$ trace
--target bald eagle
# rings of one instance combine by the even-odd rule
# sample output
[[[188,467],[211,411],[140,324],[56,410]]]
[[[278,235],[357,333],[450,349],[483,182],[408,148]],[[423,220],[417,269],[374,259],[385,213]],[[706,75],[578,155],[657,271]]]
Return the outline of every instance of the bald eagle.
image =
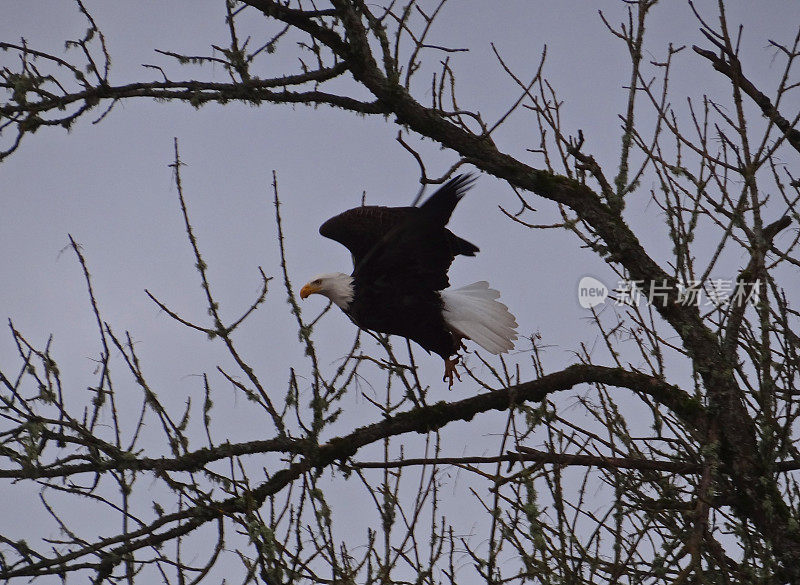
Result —
[[[344,245],[352,253],[354,269],[351,275],[338,272],[318,275],[301,288],[300,295],[303,300],[313,294],[321,294],[329,298],[360,328],[404,337],[414,341],[426,350],[440,355],[445,361],[444,379],[452,387],[454,375],[461,379],[455,369],[464,338],[471,340],[492,354],[500,354],[514,348],[516,320],[505,305],[496,300],[501,295],[483,280],[457,289],[449,288],[448,270],[456,255],[473,256],[479,251],[477,246],[453,234],[446,226],[455,207],[475,180],[469,175],[459,175],[441,187],[419,207],[361,206],[344,212],[326,221],[319,229],[320,234]]]

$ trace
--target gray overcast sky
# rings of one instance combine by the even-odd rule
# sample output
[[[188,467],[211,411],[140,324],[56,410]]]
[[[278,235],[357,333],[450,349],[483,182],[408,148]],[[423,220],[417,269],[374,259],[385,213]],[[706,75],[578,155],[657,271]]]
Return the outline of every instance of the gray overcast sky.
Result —
[[[317,227],[327,218],[359,203],[363,191],[371,203],[406,205],[418,191],[417,163],[395,142],[398,126],[380,117],[362,118],[340,111],[284,106],[208,105],[196,111],[184,103],[156,103],[142,99],[119,103],[101,123],[91,124],[102,110],[84,117],[69,132],[43,127],[0,166],[0,312],[37,345],[54,335],[53,350],[71,392],[82,393],[92,382],[99,345],[78,263],[66,246],[70,233],[83,247],[104,319],[118,331],[130,330],[147,373],[158,382],[164,401],[178,410],[188,396],[200,397],[200,375],[225,362],[220,347],[172,321],[145,296],[145,287],[187,318],[205,322],[202,293],[181,222],[171,168],[173,136],[180,140],[184,193],[223,313],[232,320],[254,299],[259,287],[258,265],[274,278],[268,300],[240,332],[240,347],[282,393],[290,365],[303,357],[281,285],[271,189],[271,170],[277,171],[290,270],[296,288],[317,272],[352,269],[346,249],[317,235]],[[614,174],[620,137],[618,114],[623,110],[628,69],[625,47],[604,28],[598,8],[615,24],[626,18],[622,1],[458,1],[447,5],[433,34],[436,43],[471,50],[451,55],[462,104],[492,121],[517,98],[516,88],[492,54],[491,42],[518,76],[529,79],[537,67],[542,46],[548,45],[547,75],[565,103],[562,115],[569,132],[585,131],[587,149]],[[577,280],[589,273],[614,286],[616,279],[602,261],[581,248],[574,237],[563,231],[529,231],[506,220],[497,206],[515,209],[516,195],[503,183],[484,175],[454,213],[451,229],[482,248],[478,257],[458,259],[451,272],[453,285],[488,279],[516,315],[522,336],[541,333],[551,369],[571,362],[580,342],[595,343],[596,333],[576,301]],[[117,2],[85,1],[106,36],[113,61],[112,83],[155,79],[156,72],[141,67],[144,63],[170,66],[173,79],[209,76],[225,81],[225,72],[207,65],[201,73],[188,66],[182,75],[156,48],[187,54],[210,54],[210,44],[226,45],[222,2]],[[756,78],[776,78],[769,38],[790,42],[800,17],[797,1],[729,2],[729,21],[744,24],[743,61]],[[80,37],[86,26],[70,1],[3,1],[0,39],[13,42],[24,36],[31,46],[61,53],[64,39]],[[650,59],[663,59],[667,44],[705,44],[686,2],[666,0],[654,10],[646,49]],[[725,82],[688,49],[679,55],[672,86],[677,100],[725,90]],[[541,161],[524,152],[538,141],[533,119],[523,109],[494,138],[500,149],[537,164]],[[352,324],[334,310],[317,327],[322,356],[332,367],[352,337]],[[232,440],[259,439],[244,403],[221,411],[217,429]],[[428,143],[420,144],[430,174],[443,173],[455,158]],[[9,334],[0,334],[0,368],[13,371],[18,357]],[[652,226],[651,246],[664,244],[659,213],[632,217],[633,225]],[[422,375],[437,386],[442,361],[417,350]],[[278,53],[272,73],[293,70],[297,62]],[[365,404],[354,395],[344,399],[356,423]],[[302,307],[311,315],[324,306],[321,297],[311,297]],[[631,208],[633,214],[647,209],[647,185]],[[550,204],[539,200],[542,224],[556,217]],[[218,393],[234,402],[234,392],[217,378]],[[701,0],[695,4],[712,18],[715,1]],[[466,382],[453,388],[457,396],[477,391]],[[267,34],[267,29],[255,16],[251,34]],[[525,352],[510,357],[530,373]],[[427,94],[421,77],[414,94],[422,100]],[[11,517],[16,511],[0,503],[0,517]],[[450,396],[441,384],[434,398]]]
[[[318,236],[317,226],[334,213],[358,203],[363,190],[373,203],[406,204],[417,194],[417,165],[394,140],[398,128],[379,117],[363,119],[341,111],[284,106],[208,105],[196,111],[182,103],[160,104],[141,99],[118,104],[101,124],[89,124],[98,114],[82,118],[70,132],[46,128],[26,138],[20,150],[3,164],[2,273],[0,308],[35,340],[52,333],[67,362],[76,364],[92,345],[95,331],[86,316],[85,294],[73,257],[60,254],[69,232],[83,244],[106,318],[118,328],[130,329],[142,343],[142,352],[173,334],[189,337],[155,309],[142,292],[145,287],[188,310],[203,310],[188,248],[182,234],[170,169],[173,136],[180,140],[190,210],[225,307],[234,314],[257,288],[257,265],[276,275],[273,210],[269,185],[273,168],[278,172],[287,230],[291,271],[298,284],[319,271],[350,269],[346,250]],[[516,98],[515,88],[491,53],[490,41],[521,78],[533,74],[543,45],[548,47],[547,75],[566,103],[562,114],[569,131],[584,130],[589,151],[614,170],[627,67],[624,46],[607,32],[596,11],[602,9],[613,24],[625,19],[620,1],[499,2],[488,12],[485,2],[463,1],[447,6],[434,33],[438,43],[471,49],[452,56],[463,104],[492,120]],[[609,275],[602,262],[577,248],[572,237],[562,232],[533,233],[506,221],[496,206],[514,207],[515,197],[506,186],[488,177],[481,179],[454,216],[453,228],[483,249],[477,259],[462,259],[453,267],[453,283],[488,278],[518,315],[522,333],[541,331],[545,338],[569,353],[581,331],[581,315],[572,293],[582,274]],[[152,79],[155,73],[140,64],[171,65],[170,60],[153,52],[154,47],[189,54],[209,54],[211,43],[224,44],[226,35],[218,3],[174,2],[91,2],[87,4],[107,37],[113,61],[112,78],[116,83]],[[80,36],[86,26],[70,2],[5,2],[0,37],[11,41],[23,36],[34,46],[61,52],[64,39]],[[795,2],[767,2],[755,15],[752,2],[733,2],[730,11],[731,22],[746,22],[743,53],[758,69],[770,67],[772,55],[765,39],[788,36],[799,12]],[[676,0],[658,6],[651,21],[648,54],[662,58],[668,41],[676,45],[703,42],[687,4]],[[725,84],[686,50],[672,80],[675,94],[700,95]],[[256,346],[286,348],[274,326],[288,326],[282,294],[276,291],[248,329]],[[501,149],[520,156],[536,141],[533,120],[522,111],[503,127],[496,140]],[[453,158],[428,144],[421,145],[432,173],[444,170]],[[184,363],[186,373],[204,369],[207,357],[201,351],[195,364]],[[0,339],[1,359],[13,359],[13,349],[8,338]],[[552,207],[542,202],[542,219],[552,218]],[[696,3],[713,17],[713,1]],[[276,70],[292,70],[293,62],[276,64]],[[265,32],[257,18],[252,33]],[[227,77],[222,69],[212,72],[218,80]],[[195,77],[195,71],[186,67],[184,77]]]

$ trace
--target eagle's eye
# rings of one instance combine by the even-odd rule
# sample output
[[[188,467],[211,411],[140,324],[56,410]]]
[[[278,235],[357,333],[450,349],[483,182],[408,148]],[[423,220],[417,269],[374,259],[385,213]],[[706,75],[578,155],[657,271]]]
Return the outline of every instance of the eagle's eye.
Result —
[[[314,286],[315,285],[321,285],[322,281],[322,279],[317,279],[313,281]]]

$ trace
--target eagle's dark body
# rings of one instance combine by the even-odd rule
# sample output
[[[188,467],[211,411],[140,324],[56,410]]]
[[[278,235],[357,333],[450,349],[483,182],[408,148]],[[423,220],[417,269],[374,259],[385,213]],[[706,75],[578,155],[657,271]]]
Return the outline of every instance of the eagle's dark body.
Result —
[[[474,180],[468,175],[461,175],[449,181],[419,207],[401,207],[363,206],[346,211],[326,221],[320,228],[320,234],[344,244],[353,255],[353,299],[345,311],[358,327],[388,334],[400,335],[414,341],[428,351],[442,356],[445,360],[459,350],[460,338],[451,331],[444,319],[441,291],[449,286],[447,272],[456,255],[474,256],[478,250],[476,246],[455,235],[445,227],[455,207]]]

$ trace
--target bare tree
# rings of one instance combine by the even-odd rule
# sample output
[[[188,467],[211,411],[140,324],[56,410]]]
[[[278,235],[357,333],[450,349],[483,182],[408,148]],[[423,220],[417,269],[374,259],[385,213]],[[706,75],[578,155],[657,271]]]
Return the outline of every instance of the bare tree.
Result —
[[[316,356],[314,324],[299,312],[283,255],[281,276],[308,360],[293,367],[286,390],[276,390],[273,375],[246,361],[236,341],[236,330],[258,307],[273,284],[262,271],[262,292],[234,322],[223,320],[184,198],[177,142],[173,167],[186,229],[212,322],[205,326],[178,314],[154,293],[151,299],[177,322],[222,344],[237,370],[218,368],[203,378],[205,447],[189,436],[190,412],[168,412],[139,360],[131,337],[102,320],[82,250],[71,240],[85,278],[102,346],[93,401],[86,405],[71,402],[49,344],[38,348],[9,322],[19,355],[19,370],[1,373],[0,478],[37,485],[60,534],[25,543],[7,526],[0,535],[0,578],[56,576],[74,580],[198,582],[228,573],[232,556],[243,566],[243,582],[488,583],[800,583],[800,520],[796,429],[800,340],[792,281],[799,265],[797,229],[787,230],[797,215],[800,182],[790,170],[800,151],[799,109],[790,105],[799,84],[796,70],[800,39],[768,40],[781,67],[771,91],[757,87],[739,57],[740,25],[728,21],[723,0],[713,13],[695,13],[707,44],[691,48],[670,46],[649,62],[641,50],[654,0],[625,1],[627,20],[618,25],[601,13],[610,33],[628,48],[627,99],[616,169],[604,168],[586,148],[583,132],[569,132],[558,90],[545,79],[545,52],[533,78],[522,79],[496,51],[498,64],[520,88],[509,110],[495,120],[486,120],[459,96],[451,58],[459,49],[439,45],[430,32],[445,3],[406,2],[229,0],[224,4],[229,43],[206,56],[158,50],[165,60],[146,80],[115,84],[104,35],[82,2],[77,0],[89,30],[63,57],[20,43],[3,42],[2,157],[12,155],[29,135],[53,125],[67,128],[94,111],[104,117],[118,101],[136,97],[189,102],[328,105],[362,115],[387,116],[401,127],[397,139],[419,163],[422,184],[441,182],[465,164],[508,183],[521,207],[507,216],[533,230],[566,229],[612,267],[630,287],[616,291],[620,309],[592,313],[606,352],[577,348],[575,363],[561,371],[546,372],[536,337],[525,354],[536,375],[524,380],[518,367],[490,367],[488,379],[471,372],[478,395],[431,404],[409,346],[399,351],[380,337],[384,355],[368,355],[357,338],[334,372],[325,372]],[[216,384],[231,383],[270,420],[269,438],[234,444],[218,440],[210,427]],[[438,446],[455,421],[466,421],[491,412],[502,430],[501,450],[494,456],[442,457]],[[728,81],[729,95],[685,100],[673,97],[668,86],[678,55]],[[447,514],[440,485],[453,469],[468,476],[481,536],[470,539]],[[366,375],[386,388],[384,399],[372,401],[376,422],[348,430],[337,424],[341,398]],[[99,537],[63,521],[52,503],[55,498],[85,498],[120,522],[115,532]],[[541,137],[528,149],[540,161],[535,167],[499,149],[494,132],[514,115],[535,119]],[[338,488],[358,484],[374,515],[359,539],[337,528],[337,515],[355,496]],[[454,162],[443,178],[430,175],[414,140],[428,138],[453,153]],[[672,249],[647,252],[641,212],[661,222]],[[133,381],[142,398],[136,420],[123,420],[116,388]],[[263,78],[274,50],[296,50],[299,68]],[[144,420],[158,421],[166,451],[154,453],[142,443]],[[728,289],[711,280],[718,265],[746,260]],[[534,207],[550,203],[562,218],[557,224],[538,225]],[[255,39],[239,32],[254,20],[266,21],[274,36]],[[224,83],[201,80],[208,62],[223,66],[231,78]],[[573,389],[581,409],[563,409],[556,394]],[[656,203],[644,212],[627,209],[633,195]],[[534,432],[545,432],[546,450],[526,445]],[[272,183],[277,225],[281,226],[278,178]],[[198,78],[173,80],[182,66]],[[114,360],[125,365],[127,379],[109,366]]]

